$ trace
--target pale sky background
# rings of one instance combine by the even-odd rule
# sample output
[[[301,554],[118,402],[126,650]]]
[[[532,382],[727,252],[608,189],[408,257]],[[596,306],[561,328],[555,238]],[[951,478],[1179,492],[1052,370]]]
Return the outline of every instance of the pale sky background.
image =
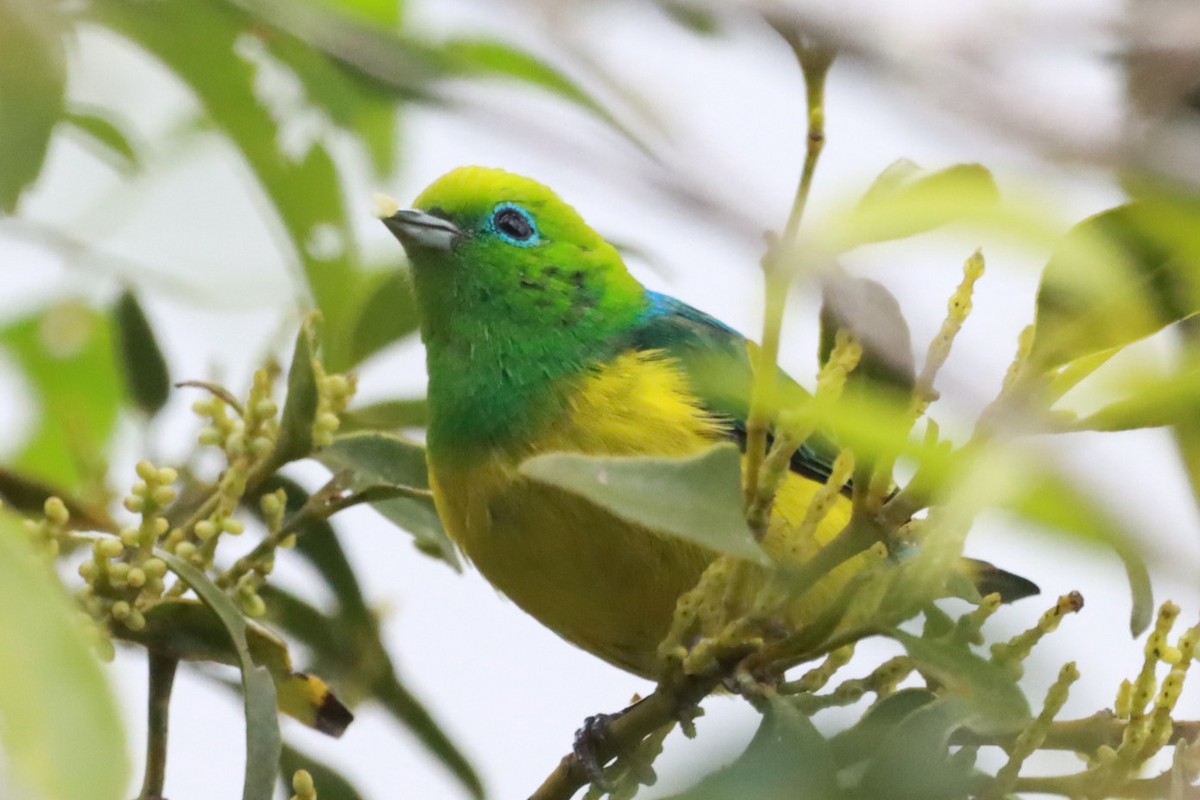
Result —
[[[1118,7],[1104,0],[1062,1],[1049,11],[1024,3],[822,1],[807,5],[869,41],[886,44],[893,68],[932,82],[918,92],[850,60],[835,64],[828,88],[828,140],[810,205],[813,226],[901,156],[931,169],[976,160],[993,169],[1002,191],[1032,197],[1063,226],[1120,201],[1120,191],[1103,173],[1044,162],[1008,130],[961,122],[953,110],[1017,111],[1071,142],[1115,135],[1122,87],[1101,22]],[[613,711],[652,687],[563,642],[501,597],[470,569],[461,575],[417,553],[408,537],[367,510],[351,510],[334,520],[371,601],[387,611],[384,629],[400,674],[477,766],[493,798],[520,798],[532,791],[570,748],[575,729],[590,714]],[[114,177],[73,143],[59,137],[42,181],[24,209],[31,218],[70,228],[105,252],[150,265],[155,274],[125,274],[140,285],[178,379],[219,377],[240,392],[264,348],[290,338],[295,317],[282,312],[295,289],[261,216],[262,198],[231,148],[205,138],[174,163],[163,160],[111,203]],[[670,292],[757,337],[760,326],[759,242],[710,229],[626,175],[639,162],[615,136],[582,114],[527,91],[490,84],[455,90],[507,115],[500,127],[485,112],[463,116],[412,106],[403,115],[400,177],[387,187],[370,185],[361,169],[347,170],[347,195],[360,220],[365,251],[400,261],[400,248],[371,216],[370,192],[382,189],[407,204],[425,184],[454,166],[471,163],[503,167],[548,182],[602,233],[647,253],[661,270],[633,260],[634,272],[653,288]],[[614,1],[581,18],[590,54],[637,91],[672,132],[671,161],[766,228],[783,225],[803,154],[803,85],[789,49],[754,25],[736,25],[718,38],[696,38],[641,4]],[[910,323],[918,359],[940,322],[966,256],[982,245],[990,270],[979,286],[974,311],[939,382],[945,398],[934,414],[954,431],[996,393],[1021,329],[1032,320],[1034,291],[1046,251],[962,232],[859,251],[844,261],[857,274],[880,280],[897,295]],[[1077,547],[991,514],[973,532],[967,550],[1036,580],[1044,594],[998,613],[991,630],[1015,632],[1029,626],[1062,593],[1078,588],[1088,606],[1035,652],[1024,687],[1035,709],[1062,661],[1078,659],[1083,674],[1062,716],[1081,716],[1111,704],[1120,679],[1137,672],[1142,648],[1127,633],[1129,597],[1121,567],[1111,554]],[[1200,617],[1200,541],[1194,504],[1165,432],[1149,431],[1109,435],[1077,435],[1041,444],[1143,534],[1148,554],[1170,555],[1155,566],[1156,599],[1174,598],[1187,625]],[[240,793],[243,734],[240,705],[232,695],[184,670],[176,687],[166,794],[173,800],[233,797]],[[346,770],[368,798],[458,797],[458,786],[413,740],[368,706],[336,742],[285,720],[301,747]],[[122,104],[153,153],[155,138],[191,101],[177,83],[110,37],[82,37],[70,92],[78,98]],[[118,291],[113,272],[101,263],[71,264],[0,232],[0,267],[6,287],[0,322],[37,307],[50,297],[110,298]],[[657,765],[661,783],[646,798],[682,788],[696,765],[734,756],[752,733],[757,717],[737,699],[709,699],[695,742],[673,735]],[[547,52],[533,3],[477,0],[411,0],[411,21],[418,30],[503,36]],[[417,392],[424,382],[421,348],[415,340],[395,347],[360,370],[360,397],[378,399]],[[110,672],[131,730],[135,772],[140,777],[145,685],[144,653],[124,650]],[[810,385],[815,368],[816,303],[798,295],[790,307],[782,361],[793,376]],[[196,427],[189,394],[179,392],[154,432],[155,459],[166,464],[189,450]],[[15,446],[31,410],[17,401],[22,387],[0,354],[0,456]],[[1152,340],[1117,360],[1110,373],[1169,360],[1171,344]],[[529,113],[579,148],[542,146],[517,121]],[[114,481],[131,478],[141,438],[129,424]],[[974,71],[969,96],[931,95],[953,84],[964,62]],[[845,677],[863,675],[882,645],[864,645]],[[278,580],[302,587],[306,573],[284,554]],[[1181,716],[1200,716],[1200,692],[1192,685],[1180,703]],[[297,472],[316,484],[324,472],[308,465]],[[827,713],[817,724],[837,725],[837,713]]]

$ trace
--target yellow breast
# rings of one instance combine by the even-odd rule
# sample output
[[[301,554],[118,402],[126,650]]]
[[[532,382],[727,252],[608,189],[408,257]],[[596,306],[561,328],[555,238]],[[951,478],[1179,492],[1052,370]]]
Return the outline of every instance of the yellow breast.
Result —
[[[542,452],[568,451],[612,455],[685,456],[703,449],[725,436],[722,426],[699,405],[677,363],[654,352],[629,352],[587,379],[571,398],[569,412],[521,450],[498,450],[468,468],[430,458],[431,484],[439,512],[450,535],[495,587],[562,637],[613,663],[648,678],[657,676],[657,646],[668,629],[678,595],[694,585],[713,553],[629,523],[571,494],[527,480],[517,472],[523,459]],[[806,558],[846,523],[848,503],[838,507],[818,532],[817,542],[792,542],[786,534],[798,527],[817,485],[794,474],[785,486],[765,545],[774,556],[793,563]]]

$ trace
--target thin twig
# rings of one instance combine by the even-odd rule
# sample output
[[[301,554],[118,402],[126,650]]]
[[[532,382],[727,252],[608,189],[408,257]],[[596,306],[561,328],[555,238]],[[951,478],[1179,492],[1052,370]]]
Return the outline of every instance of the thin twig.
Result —
[[[152,651],[148,653],[149,663],[148,724],[146,759],[143,784],[138,800],[163,800],[168,743],[169,717],[169,706],[178,660]]]

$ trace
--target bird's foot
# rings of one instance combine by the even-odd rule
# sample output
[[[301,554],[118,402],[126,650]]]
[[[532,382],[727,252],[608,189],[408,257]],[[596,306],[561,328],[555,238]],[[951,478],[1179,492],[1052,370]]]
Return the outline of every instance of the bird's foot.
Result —
[[[625,712],[613,714],[599,714],[587,717],[575,736],[573,751],[575,757],[584,770],[589,782],[603,791],[608,791],[613,788],[604,771],[604,764],[601,759],[601,753],[606,747],[611,724]]]

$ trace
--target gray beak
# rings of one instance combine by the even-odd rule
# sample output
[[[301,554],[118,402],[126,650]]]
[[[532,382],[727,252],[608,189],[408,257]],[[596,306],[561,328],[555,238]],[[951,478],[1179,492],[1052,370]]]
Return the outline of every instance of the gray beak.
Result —
[[[453,244],[462,234],[461,230],[451,222],[418,210],[401,209],[389,216],[380,218],[383,223],[410,253],[413,248],[449,252]]]

